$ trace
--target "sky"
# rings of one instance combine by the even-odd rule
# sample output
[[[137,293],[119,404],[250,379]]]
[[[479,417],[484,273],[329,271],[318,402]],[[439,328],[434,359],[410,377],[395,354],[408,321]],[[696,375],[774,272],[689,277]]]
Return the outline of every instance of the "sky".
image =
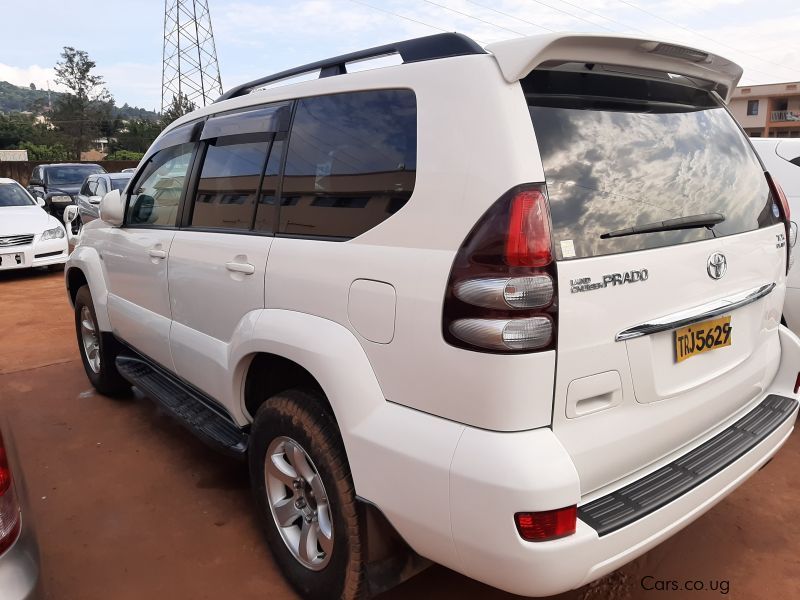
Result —
[[[261,76],[320,59],[389,42],[446,31],[458,31],[486,43],[548,31],[617,32],[670,41],[701,48],[732,59],[744,68],[743,84],[800,81],[800,2],[791,0],[508,0],[208,0],[224,89]],[[161,69],[164,17],[164,0],[36,0],[35,12],[27,3],[4,1],[0,41],[0,79],[19,85],[57,88],[53,83],[53,68],[64,45],[87,51],[119,105],[126,103],[150,109],[161,108]]]

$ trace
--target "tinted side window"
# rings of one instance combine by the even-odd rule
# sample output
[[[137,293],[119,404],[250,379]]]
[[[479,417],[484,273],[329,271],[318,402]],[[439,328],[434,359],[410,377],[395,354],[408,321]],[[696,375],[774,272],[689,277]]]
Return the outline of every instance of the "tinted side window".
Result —
[[[92,195],[101,196],[105,195],[107,192],[105,181],[102,179],[98,179],[96,182],[96,187],[93,191]]]
[[[79,193],[82,195],[87,196],[91,195],[90,190],[90,186],[91,180],[87,180],[83,184]]]
[[[281,201],[279,233],[344,238],[355,237],[379,224],[405,205],[413,192],[416,170],[416,104],[414,92],[408,90],[381,90],[299,99],[290,137]]]
[[[209,141],[195,197],[191,226],[198,227],[250,229],[255,213],[260,181],[269,148],[269,140],[265,134],[249,134],[214,139]]]
[[[137,181],[129,197],[125,222],[129,225],[175,226],[176,224],[180,200],[195,144],[187,143],[161,150],[153,156]]]
[[[275,228],[276,206],[276,200],[281,162],[286,144],[285,140],[276,138],[272,144],[262,184],[260,197],[255,222],[255,230],[265,232],[274,232]]]
[[[793,164],[797,166],[800,166],[800,156],[799,156],[789,161]]]

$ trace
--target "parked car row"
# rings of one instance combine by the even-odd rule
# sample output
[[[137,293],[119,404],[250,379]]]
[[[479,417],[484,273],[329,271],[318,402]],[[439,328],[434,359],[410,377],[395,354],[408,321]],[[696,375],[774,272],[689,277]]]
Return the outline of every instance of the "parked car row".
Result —
[[[67,206],[74,203],[75,199],[88,176],[99,173],[105,173],[105,169],[96,164],[78,163],[73,164],[65,163],[41,165],[34,168],[28,186],[28,190],[34,197],[44,200],[46,209],[55,217],[62,220],[64,210]]]
[[[443,34],[341,56],[250,82],[172,124],[151,146],[125,191],[112,190],[100,201],[100,218],[84,225],[65,272],[86,377],[102,394],[119,394],[135,384],[208,444],[247,460],[259,518],[278,566],[303,598],[357,598],[380,592],[433,561],[513,594],[548,595],[581,586],[627,563],[698,518],[769,461],[792,432],[798,411],[800,339],[780,322],[788,285],[792,234],[790,201],[724,105],[743,73],[737,65],[705,51],[627,37],[557,34],[510,40],[482,47],[463,35]],[[399,53],[400,65],[348,73],[347,63]],[[283,78],[314,71],[320,79],[269,87]]]

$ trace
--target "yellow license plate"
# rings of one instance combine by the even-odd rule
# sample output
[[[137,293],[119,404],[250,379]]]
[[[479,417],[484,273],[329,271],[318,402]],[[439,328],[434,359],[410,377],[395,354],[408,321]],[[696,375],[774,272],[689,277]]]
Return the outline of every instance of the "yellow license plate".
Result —
[[[698,323],[675,330],[675,341],[676,361],[680,362],[696,355],[723,347],[730,346],[732,342],[731,316],[724,316],[716,319]]]

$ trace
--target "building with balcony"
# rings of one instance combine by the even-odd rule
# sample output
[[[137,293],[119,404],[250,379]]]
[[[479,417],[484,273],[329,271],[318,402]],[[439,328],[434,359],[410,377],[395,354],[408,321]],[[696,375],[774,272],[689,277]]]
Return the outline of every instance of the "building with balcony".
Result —
[[[743,86],[737,87],[729,104],[732,113],[750,137],[800,137],[800,82],[786,83]]]

